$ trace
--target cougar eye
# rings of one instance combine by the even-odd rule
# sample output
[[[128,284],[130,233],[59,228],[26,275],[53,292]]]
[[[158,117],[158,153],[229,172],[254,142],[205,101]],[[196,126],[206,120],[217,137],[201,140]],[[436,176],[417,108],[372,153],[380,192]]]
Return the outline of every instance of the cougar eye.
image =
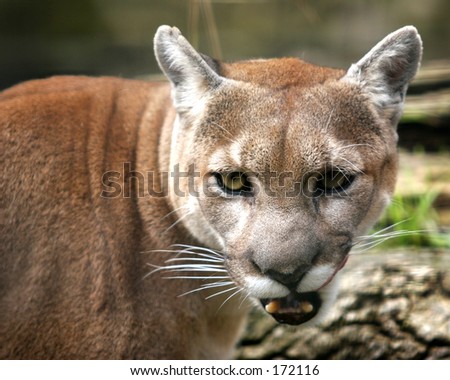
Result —
[[[345,191],[349,186],[353,183],[355,176],[344,172],[339,170],[330,170],[323,175],[317,182],[316,186],[317,190],[323,194],[328,195]]]
[[[214,173],[218,186],[225,192],[229,194],[236,195],[245,195],[252,191],[252,186],[248,179],[247,175],[242,172],[231,172],[227,173]]]

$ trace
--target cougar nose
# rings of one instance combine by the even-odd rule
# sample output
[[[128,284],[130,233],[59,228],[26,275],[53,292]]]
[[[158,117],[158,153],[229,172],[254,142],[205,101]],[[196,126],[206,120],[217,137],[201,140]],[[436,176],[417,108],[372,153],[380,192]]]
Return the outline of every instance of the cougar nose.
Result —
[[[303,278],[310,268],[310,266],[302,266],[298,268],[293,272],[287,273],[280,272],[271,269],[267,270],[265,274],[267,275],[276,281],[286,286],[291,290],[295,291],[299,283]]]

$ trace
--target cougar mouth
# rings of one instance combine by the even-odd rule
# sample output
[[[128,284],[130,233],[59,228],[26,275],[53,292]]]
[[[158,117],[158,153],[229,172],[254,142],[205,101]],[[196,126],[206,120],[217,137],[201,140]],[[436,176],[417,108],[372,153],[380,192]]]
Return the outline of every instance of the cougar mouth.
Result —
[[[307,322],[316,316],[322,304],[322,300],[318,292],[306,292],[304,293],[291,293],[287,296],[282,298],[262,299],[261,302],[265,310],[276,320],[280,323],[283,323],[291,325],[298,325]]]
[[[321,297],[319,291],[327,286],[335,277],[338,272],[344,267],[348,260],[349,256],[347,254],[333,272],[321,286],[314,291],[302,292],[293,291],[285,297],[279,298],[269,298],[260,300],[266,312],[270,314],[277,322],[293,325],[298,325],[307,322],[312,319],[318,314],[323,302]]]

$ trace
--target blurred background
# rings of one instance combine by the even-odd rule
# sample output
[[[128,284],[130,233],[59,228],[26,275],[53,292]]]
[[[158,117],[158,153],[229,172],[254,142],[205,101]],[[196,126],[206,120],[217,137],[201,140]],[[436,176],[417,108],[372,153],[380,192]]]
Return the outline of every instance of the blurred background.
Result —
[[[103,75],[150,79],[161,78],[153,53],[152,40],[158,25],[176,25],[198,50],[216,58],[227,60],[269,57],[296,56],[316,64],[345,68],[360,58],[377,42],[389,33],[405,25],[416,25],[424,41],[424,54],[421,70],[409,89],[404,115],[399,125],[400,149],[400,176],[396,195],[384,218],[375,229],[375,235],[360,251],[365,253],[361,260],[353,259],[342,294],[330,322],[319,330],[292,333],[264,318],[254,317],[239,353],[240,358],[450,358],[450,48],[450,0],[105,0],[0,0],[0,90],[25,80],[60,74]],[[367,248],[380,248],[373,258]]]
[[[390,32],[402,26],[412,24],[418,28],[424,41],[424,62],[450,59],[450,0],[340,0],[336,1],[318,0],[53,0],[0,0],[0,48],[3,53],[0,62],[0,87],[4,88],[20,81],[57,74],[114,75],[129,77],[158,72],[152,49],[152,39],[158,26],[164,24],[177,25],[194,45],[204,53],[228,60],[259,57],[296,56],[321,65],[345,67],[356,60],[376,42]]]

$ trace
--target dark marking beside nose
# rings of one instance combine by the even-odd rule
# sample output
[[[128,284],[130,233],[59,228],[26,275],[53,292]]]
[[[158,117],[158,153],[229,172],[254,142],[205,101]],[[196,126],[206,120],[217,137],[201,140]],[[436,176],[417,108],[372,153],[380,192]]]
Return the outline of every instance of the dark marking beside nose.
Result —
[[[305,265],[298,268],[292,273],[285,273],[279,272],[275,270],[269,269],[264,273],[276,281],[284,285],[290,289],[294,291],[301,280],[302,280],[306,273],[310,270],[310,266]]]

